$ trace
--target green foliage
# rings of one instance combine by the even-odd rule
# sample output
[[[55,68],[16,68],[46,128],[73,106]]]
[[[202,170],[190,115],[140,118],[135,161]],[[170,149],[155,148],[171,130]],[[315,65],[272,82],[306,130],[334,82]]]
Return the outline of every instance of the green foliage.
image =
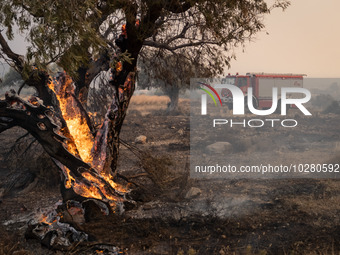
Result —
[[[12,40],[14,36],[13,28],[17,26],[21,32],[27,35],[27,40],[31,43],[26,56],[26,66],[24,70],[24,77],[28,76],[31,70],[29,66],[34,65],[40,70],[44,70],[49,63],[56,62],[66,70],[69,74],[74,75],[79,66],[87,66],[93,56],[104,48],[109,51],[114,45],[113,41],[120,33],[120,26],[125,23],[129,42],[129,51],[132,59],[121,57],[134,65],[138,58],[156,59],[170,53],[178,55],[184,55],[200,66],[204,64],[212,75],[221,74],[233,55],[227,53],[234,47],[241,45],[259,31],[264,28],[263,21],[264,14],[269,14],[272,8],[286,8],[289,4],[288,0],[276,0],[272,6],[268,6],[265,0],[158,0],[151,1],[145,0],[102,0],[35,0],[2,0],[0,7],[0,28],[5,27],[8,39]],[[136,19],[140,19],[140,26],[135,26]]]
[[[183,52],[198,64],[208,66],[212,75],[222,74],[225,66],[229,66],[230,59],[235,57],[232,53],[232,49],[243,45],[247,41],[252,39],[255,34],[264,28],[263,19],[265,14],[269,14],[272,8],[279,7],[284,9],[289,5],[289,1],[281,0],[275,1],[274,5],[268,6],[265,0],[218,0],[208,1],[199,0],[195,1],[182,1],[189,2],[192,7],[185,12],[176,13],[172,13],[171,10],[162,14],[166,16],[164,23],[160,22],[161,28],[153,35],[152,39],[148,39],[146,44],[157,48],[161,51],[167,51],[176,54],[183,54]],[[160,55],[156,50],[151,59],[156,58]],[[149,49],[143,48],[147,51]]]
[[[27,62],[32,63],[38,68],[44,70],[49,62],[56,61],[60,61],[60,65],[70,72],[75,71],[77,67],[88,62],[88,57],[90,48],[94,51],[98,49],[104,44],[97,30],[98,28],[95,23],[101,16],[95,1],[89,0],[54,1],[48,0],[40,1],[14,0],[2,0],[2,4],[0,7],[0,24],[6,28],[6,34],[9,39],[13,39],[13,28],[14,24],[18,26],[20,31],[24,32],[28,31],[27,38],[31,44],[28,50],[27,57]]]
[[[140,70],[138,78],[138,84],[140,88],[160,87],[167,91],[171,90],[170,86],[178,86],[188,88],[191,77],[211,77],[223,74],[225,67],[229,65],[230,60],[235,57],[232,53],[234,47],[242,46],[247,40],[251,40],[256,33],[264,28],[263,20],[264,14],[269,14],[272,8],[288,8],[289,2],[285,1],[276,1],[273,6],[268,6],[265,1],[260,0],[254,1],[250,0],[220,0],[206,1],[200,0],[198,1],[188,1],[193,6],[185,12],[177,13],[165,12],[168,18],[164,20],[160,29],[153,35],[152,39],[148,38],[145,44],[153,47],[144,47],[140,55],[138,66]]]
[[[126,52],[121,53],[115,57],[114,58],[114,54],[111,53],[110,56],[111,61],[110,62],[110,67],[112,68],[116,68],[116,64],[119,62],[126,62],[130,64],[132,64],[133,58],[131,58],[131,54],[129,52],[125,51]]]
[[[177,106],[179,94],[190,87],[190,78],[196,77],[198,74],[202,77],[211,77],[213,74],[213,70],[207,66],[201,65],[200,61],[193,61],[184,53],[180,54],[163,54],[156,58],[150,58],[144,57],[138,64],[139,71],[138,74],[138,87],[142,89],[156,88],[160,88],[165,95],[169,96],[171,103],[170,105],[176,108]]]

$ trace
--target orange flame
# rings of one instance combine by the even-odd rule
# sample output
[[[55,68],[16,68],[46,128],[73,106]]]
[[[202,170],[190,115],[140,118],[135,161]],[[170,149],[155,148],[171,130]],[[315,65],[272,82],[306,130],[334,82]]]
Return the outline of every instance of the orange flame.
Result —
[[[74,93],[74,87],[72,79],[68,76],[66,76],[66,80],[64,84],[60,87],[59,91],[54,90],[57,86],[53,83],[49,83],[48,85],[51,90],[55,93],[59,102],[63,117],[66,122],[67,126],[76,146],[77,147],[72,146],[71,143],[68,143],[68,149],[72,154],[76,155],[79,153],[80,158],[87,163],[91,163],[92,158],[91,154],[91,150],[93,146],[93,139],[89,128],[85,121],[82,117],[79,111],[77,111],[77,107],[74,107],[76,103],[70,94]]]
[[[59,212],[57,215],[51,218],[52,217],[48,217],[50,216],[46,214],[42,214],[41,217],[40,222],[44,223],[48,225],[52,225],[54,223],[58,221],[58,218],[61,218],[61,214]]]
[[[63,117],[67,125],[67,127],[71,136],[67,142],[66,140],[67,150],[72,154],[81,158],[85,162],[95,168],[91,151],[94,145],[94,140],[90,130],[86,122],[83,118],[79,110],[73,97],[75,88],[72,80],[69,76],[65,75],[65,82],[54,81],[49,83],[48,86],[56,95],[59,102]],[[62,169],[66,178],[65,181],[65,187],[68,189],[72,187],[77,194],[87,198],[93,198],[101,200],[106,199],[113,208],[116,202],[119,198],[116,197],[107,190],[107,183],[118,192],[124,193],[127,191],[123,187],[112,181],[112,176],[101,171],[100,174],[97,170],[98,177],[86,172],[81,175],[92,184],[91,186],[78,182],[72,175],[69,169],[65,165]],[[66,137],[69,133],[64,130],[60,130]]]
[[[123,67],[121,62],[117,62],[116,67],[116,71],[118,72],[122,71]]]
[[[53,224],[49,222],[47,220],[47,215],[42,215],[42,219],[39,221],[44,223],[49,225]]]

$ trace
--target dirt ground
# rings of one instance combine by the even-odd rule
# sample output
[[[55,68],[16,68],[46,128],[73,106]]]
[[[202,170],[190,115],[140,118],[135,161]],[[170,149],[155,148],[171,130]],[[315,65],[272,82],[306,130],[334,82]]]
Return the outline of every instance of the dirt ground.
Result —
[[[167,99],[162,97],[136,96],[133,100],[121,133],[121,139],[142,151],[152,153],[156,167],[149,171],[155,171],[156,184],[150,181],[143,169],[143,161],[122,145],[119,166],[120,173],[139,185],[134,195],[138,205],[120,215],[115,215],[86,223],[82,227],[93,239],[95,243],[109,243],[119,247],[123,254],[221,254],[340,254],[340,182],[336,179],[314,179],[310,178],[288,179],[187,179],[190,143],[189,101],[185,99],[180,100],[180,108],[176,115],[168,115],[165,110]],[[7,156],[11,146],[25,131],[16,128],[0,134],[0,190],[2,197],[0,201],[0,254],[90,254],[88,247],[79,245],[66,252],[48,250],[35,240],[26,240],[24,234],[29,220],[40,216],[43,212],[52,208],[61,198],[58,185],[58,171],[39,146],[34,142],[29,151],[24,151],[34,141],[29,137],[24,137],[12,151],[11,156]],[[313,116],[314,125],[303,132],[310,135],[303,148],[297,146],[296,138],[282,135],[279,142],[282,146],[275,152],[279,156],[291,154],[286,160],[292,160],[296,154],[310,160],[321,157],[324,162],[338,162],[337,140],[339,139],[339,129],[340,119],[338,115]],[[247,146],[230,140],[235,149],[230,156],[236,160],[240,153],[245,157],[261,149],[261,141],[270,142],[270,133],[265,132],[266,139],[259,137]],[[144,135],[148,138],[146,144],[135,144],[135,138],[140,135]],[[317,148],[315,141],[322,141],[323,149]],[[254,160],[258,160],[260,153],[254,156]]]

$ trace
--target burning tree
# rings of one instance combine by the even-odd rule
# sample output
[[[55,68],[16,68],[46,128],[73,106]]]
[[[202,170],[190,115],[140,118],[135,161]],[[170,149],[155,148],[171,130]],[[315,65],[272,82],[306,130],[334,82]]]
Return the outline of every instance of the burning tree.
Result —
[[[70,197],[79,201],[86,198],[91,198],[105,202],[113,208],[125,199],[126,189],[113,181],[116,172],[119,147],[119,136],[129,103],[135,89],[136,69],[137,62],[160,60],[164,54],[175,56],[186,56],[188,62],[209,70],[211,75],[222,73],[224,66],[228,65],[231,56],[226,53],[233,47],[241,45],[264,27],[262,17],[276,7],[285,8],[289,5],[286,0],[277,0],[272,6],[268,6],[264,0],[215,0],[211,1],[191,0],[107,0],[82,0],[58,1],[30,1],[2,0],[0,8],[0,57],[20,73],[24,81],[22,86],[29,86],[36,89],[38,96],[24,101],[15,91],[8,92],[5,99],[0,101],[0,133],[17,125],[25,129],[36,138],[62,171],[64,187],[63,197],[66,202]],[[99,127],[95,127],[86,108],[90,83],[99,83],[112,88],[111,101]],[[14,39],[13,29],[18,29],[30,43],[26,56],[22,56],[14,52],[7,42]],[[53,76],[49,71],[50,63],[56,63],[65,70]],[[110,79],[97,79],[103,73],[109,73]],[[161,61],[172,61],[170,56]]]

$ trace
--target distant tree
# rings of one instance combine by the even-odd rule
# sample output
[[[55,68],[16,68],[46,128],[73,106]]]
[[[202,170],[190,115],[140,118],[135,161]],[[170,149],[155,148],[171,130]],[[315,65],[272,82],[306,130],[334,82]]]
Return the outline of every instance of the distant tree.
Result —
[[[334,82],[330,85],[329,90],[331,93],[331,94],[335,95],[333,94],[338,94],[340,89],[339,86],[340,85],[336,82]]]
[[[4,75],[4,79],[3,77],[2,83],[0,83],[0,87],[10,86],[14,84],[15,82],[22,81],[22,77],[15,69],[11,68],[10,68],[8,72]]]
[[[207,66],[203,65],[198,61],[192,59],[183,52],[174,54],[172,53],[160,52],[161,55],[157,58],[142,58],[139,64],[138,85],[141,88],[160,88],[170,99],[168,106],[167,111],[172,112],[177,111],[180,91],[184,91],[190,87],[190,78],[196,77],[198,73],[202,77],[210,77],[214,71]]]
[[[328,106],[323,110],[323,113],[329,113],[340,114],[340,106],[338,101],[332,100],[334,101],[329,102]]]
[[[317,95],[311,102],[313,106],[318,108],[320,109],[324,109],[328,107],[334,100],[334,99],[331,95],[327,94],[319,94],[321,95]]]
[[[165,54],[184,55],[193,63],[208,67],[212,75],[222,72],[230,59],[224,54],[236,46],[241,46],[263,28],[263,17],[276,7],[286,8],[289,4],[287,0],[277,0],[270,6],[263,0],[78,0],[64,1],[60,0],[2,0],[0,7],[0,58],[18,71],[27,85],[36,88],[39,98],[32,98],[30,102],[24,101],[13,93],[8,93],[5,101],[0,101],[0,132],[17,125],[26,129],[38,140],[64,173],[66,191],[75,191],[80,197],[91,191],[92,196],[107,202],[122,201],[116,186],[110,182],[116,173],[119,144],[119,135],[135,85],[135,73],[138,60],[146,59],[151,63],[161,63]],[[105,86],[112,86],[114,93],[109,95],[112,99],[101,126],[94,127],[85,106],[90,85],[103,71],[110,72],[111,78],[98,80]],[[25,57],[16,53],[9,47],[8,40],[14,40],[13,28],[15,24],[31,44]],[[47,67],[54,61],[66,71],[50,78]],[[79,120],[79,124],[84,124],[88,127],[82,133],[78,127],[71,131],[75,120]],[[85,144],[94,144],[93,149],[89,151],[84,149]],[[85,139],[74,139],[79,132]],[[68,119],[68,114],[78,115]],[[166,76],[168,72],[159,72]]]

